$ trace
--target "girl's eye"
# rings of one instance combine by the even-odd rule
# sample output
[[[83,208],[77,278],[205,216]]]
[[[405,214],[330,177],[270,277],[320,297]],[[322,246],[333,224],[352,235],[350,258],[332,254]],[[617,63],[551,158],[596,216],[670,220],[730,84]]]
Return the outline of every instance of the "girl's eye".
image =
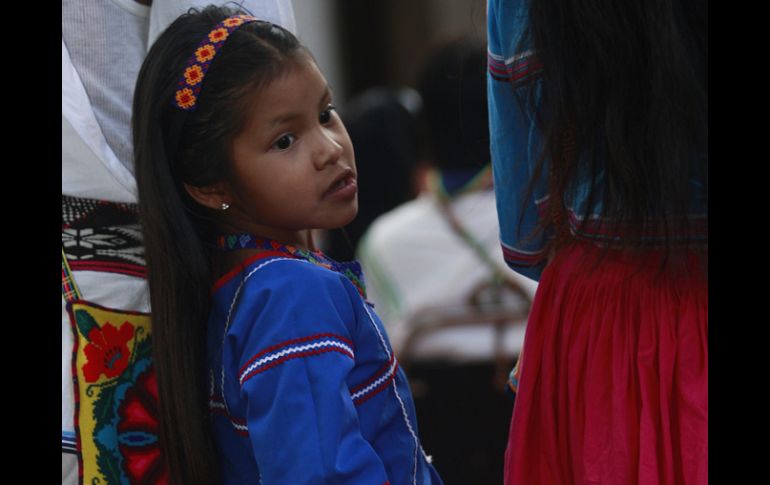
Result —
[[[336,109],[334,105],[329,105],[326,110],[325,110],[320,114],[319,119],[320,123],[322,124],[326,124],[330,122],[332,118],[332,111]]]
[[[295,135],[287,134],[280,137],[273,145],[273,147],[279,150],[286,150],[292,145],[295,140]]]

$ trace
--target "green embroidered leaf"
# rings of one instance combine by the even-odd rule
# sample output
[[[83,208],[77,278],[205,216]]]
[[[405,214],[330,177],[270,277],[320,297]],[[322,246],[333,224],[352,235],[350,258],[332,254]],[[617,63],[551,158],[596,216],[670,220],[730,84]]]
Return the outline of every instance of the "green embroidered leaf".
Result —
[[[107,484],[119,484],[124,482],[121,479],[122,474],[118,462],[118,457],[115,456],[106,449],[99,445],[98,441],[96,442],[98,450],[96,462],[98,471],[103,475]]]
[[[85,310],[76,310],[75,314],[77,327],[81,334],[88,340],[88,337],[91,330],[98,327],[96,320]]]
[[[94,427],[93,432],[94,436],[99,435],[103,430],[117,424],[113,422],[117,414],[115,394],[118,387],[118,381],[123,380],[126,373],[131,373],[130,366],[127,370],[113,382],[108,385],[101,387],[98,397],[93,403],[93,411]],[[119,467],[119,458],[112,452],[97,440],[93,440],[98,450],[97,461],[97,466],[99,471],[105,478],[105,483],[111,484],[125,483],[122,479],[122,473]]]
[[[151,339],[148,337],[138,341],[134,350],[134,359],[136,363],[144,359],[150,359],[152,355]]]
[[[115,395],[117,388],[131,376],[133,372],[133,366],[128,366],[124,372],[109,384],[102,387],[98,397],[93,404],[93,416],[95,423],[95,429],[97,430],[111,422],[117,410],[115,409],[116,403]]]

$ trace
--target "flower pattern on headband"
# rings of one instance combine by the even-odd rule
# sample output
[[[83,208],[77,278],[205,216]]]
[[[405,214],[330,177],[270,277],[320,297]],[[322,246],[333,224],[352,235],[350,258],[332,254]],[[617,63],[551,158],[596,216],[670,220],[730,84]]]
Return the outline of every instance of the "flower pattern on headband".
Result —
[[[195,53],[195,57],[198,62],[203,63],[210,61],[215,56],[216,52],[213,46],[209,44],[207,44],[198,48]]]
[[[188,85],[193,86],[201,82],[203,78],[203,72],[199,65],[195,65],[191,66],[185,70],[185,79]]]
[[[176,94],[176,102],[179,107],[183,109],[188,109],[194,106],[196,101],[196,98],[191,89],[187,88],[183,88],[185,89],[178,90]]]
[[[229,31],[225,28],[220,28],[212,31],[209,35],[209,40],[215,43],[224,41],[229,35]]]
[[[246,21],[244,17],[240,16],[235,16],[237,17],[231,17],[227,19],[222,22],[225,27],[234,27],[242,25],[245,21]]]
[[[189,60],[177,85],[177,90],[175,94],[174,105],[179,108],[186,111],[194,111],[204,78],[210,65],[218,51],[224,44],[231,33],[246,23],[256,21],[254,17],[246,15],[237,15],[225,19],[214,27],[198,46]]]

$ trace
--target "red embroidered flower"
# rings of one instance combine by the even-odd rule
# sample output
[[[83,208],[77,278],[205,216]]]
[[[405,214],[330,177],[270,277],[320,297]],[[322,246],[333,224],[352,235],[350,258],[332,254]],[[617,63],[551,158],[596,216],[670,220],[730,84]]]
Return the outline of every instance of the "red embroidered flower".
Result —
[[[176,92],[176,99],[177,105],[184,109],[190,108],[195,104],[196,100],[195,96],[192,90],[188,88],[184,88]]]
[[[227,27],[233,27],[238,26],[244,23],[245,22],[245,18],[241,17],[232,17],[234,18],[229,18],[224,21],[223,25]]]
[[[186,81],[188,85],[193,86],[201,82],[203,78],[203,72],[199,65],[194,65],[189,67],[185,71],[184,76]]]
[[[117,426],[119,448],[122,458],[122,468],[130,483],[152,484],[156,485],[168,483],[168,471],[162,456],[159,444],[158,395],[157,385],[154,370],[150,368],[139,376],[135,384],[126,393],[123,401],[118,408],[117,413],[119,418]]]
[[[108,378],[114,378],[121,374],[128,364],[130,353],[126,343],[133,337],[134,330],[129,322],[124,322],[119,330],[108,322],[102,327],[93,327],[87,336],[89,341],[84,350],[87,361],[83,368],[84,376],[87,382],[96,382],[102,373]]]
[[[214,48],[211,44],[207,44],[195,50],[196,59],[200,62],[206,62],[212,59],[216,53]]]
[[[219,28],[214,30],[209,33],[209,40],[214,43],[218,43],[223,41],[228,38],[229,33],[227,29],[223,28]]]

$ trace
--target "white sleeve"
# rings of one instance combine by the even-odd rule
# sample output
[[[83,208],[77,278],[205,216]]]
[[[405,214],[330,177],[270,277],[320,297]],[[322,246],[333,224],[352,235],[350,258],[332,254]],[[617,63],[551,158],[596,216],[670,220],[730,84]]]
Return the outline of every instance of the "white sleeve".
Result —
[[[154,0],[151,7],[148,40],[148,48],[151,46],[160,33],[178,17],[192,7],[202,8],[213,3],[212,0]],[[256,17],[277,24],[296,34],[296,29],[293,8],[290,0],[244,0],[239,4]],[[226,2],[215,2],[222,5]]]

